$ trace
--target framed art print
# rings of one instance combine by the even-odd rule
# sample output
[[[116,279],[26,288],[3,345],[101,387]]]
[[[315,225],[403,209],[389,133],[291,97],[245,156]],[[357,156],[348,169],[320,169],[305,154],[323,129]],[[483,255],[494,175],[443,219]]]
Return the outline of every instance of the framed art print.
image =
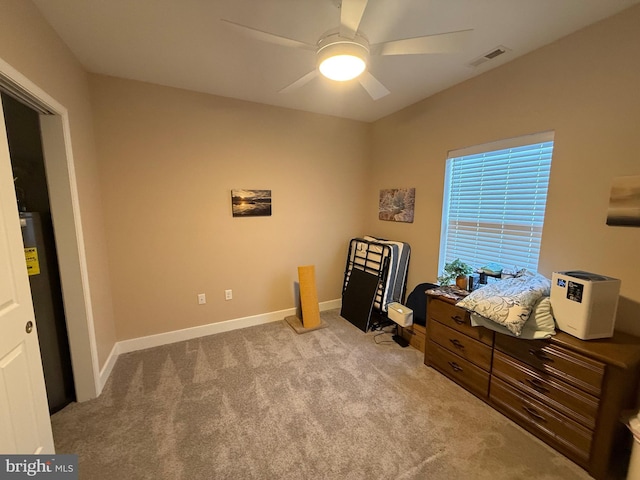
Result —
[[[415,196],[415,188],[398,188],[396,189],[386,189],[380,190],[379,207],[379,220],[412,223],[414,218]]]
[[[271,216],[272,212],[271,194],[271,190],[241,189],[234,189],[231,191],[232,203],[232,213],[233,217],[244,217]]]
[[[640,176],[615,177],[612,184],[609,206],[606,223],[612,226],[640,226]]]

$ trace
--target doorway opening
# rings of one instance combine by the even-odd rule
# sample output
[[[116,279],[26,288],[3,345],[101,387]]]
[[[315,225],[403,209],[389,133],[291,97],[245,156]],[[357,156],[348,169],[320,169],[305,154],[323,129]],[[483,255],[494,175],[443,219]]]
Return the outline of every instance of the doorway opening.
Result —
[[[2,101],[16,194],[25,250],[26,267],[28,271],[48,400],[51,415],[76,399],[71,359],[54,232],[54,227],[49,199],[49,192],[42,146],[39,113],[3,92]]]
[[[71,138],[71,124],[67,108],[10,65],[0,58],[0,92],[20,101],[38,113],[51,209],[51,214],[55,224],[56,249],[59,260],[60,278],[64,295],[64,305],[72,364],[76,399],[80,402],[97,397],[102,390],[110,371],[110,363],[101,372],[99,363],[88,267],[74,157]],[[6,158],[7,163],[3,172],[5,183],[12,184],[10,159]],[[0,135],[6,143],[6,128]],[[19,222],[17,207],[15,221]]]

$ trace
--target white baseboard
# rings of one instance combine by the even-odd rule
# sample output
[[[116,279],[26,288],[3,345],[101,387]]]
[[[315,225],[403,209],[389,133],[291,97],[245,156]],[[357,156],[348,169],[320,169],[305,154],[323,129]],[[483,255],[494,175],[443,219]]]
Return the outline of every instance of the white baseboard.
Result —
[[[191,339],[248,327],[283,320],[285,317],[297,314],[295,308],[289,309],[219,322],[153,335],[121,341],[116,343],[109,360],[103,369],[106,374],[104,382],[110,373],[112,366],[107,370],[107,368],[115,351],[116,357],[121,354]],[[319,303],[320,311],[324,311],[341,307],[341,299],[337,299]]]
[[[337,309],[341,308],[341,304],[342,300],[341,298],[337,299],[336,299],[319,303],[319,305],[320,311],[324,311],[333,309]]]
[[[119,348],[119,342],[116,342],[113,347],[102,369],[100,370],[99,375],[97,389],[97,397],[101,394],[106,383],[114,367],[118,357],[120,353]]]

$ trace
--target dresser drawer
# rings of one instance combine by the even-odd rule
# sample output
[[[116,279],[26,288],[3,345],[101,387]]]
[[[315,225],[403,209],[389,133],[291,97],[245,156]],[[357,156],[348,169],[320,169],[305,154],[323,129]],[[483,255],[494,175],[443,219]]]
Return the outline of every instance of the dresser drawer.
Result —
[[[489,383],[489,373],[483,370],[470,362],[443,348],[439,345],[431,341],[427,342],[427,355],[430,364],[443,374],[455,381],[463,385],[469,390],[477,395],[486,399],[488,395]]]
[[[496,376],[510,385],[523,391],[526,395],[536,399],[548,405],[590,429],[595,429],[599,403],[598,399],[545,373],[536,371],[527,365],[496,350],[494,354],[492,370],[492,375]]]
[[[444,325],[438,322],[429,322],[429,338],[434,342],[487,371],[491,370],[492,349],[491,347],[460,332]]]
[[[525,340],[501,334],[496,334],[496,349],[518,359],[524,363],[539,370],[553,375],[572,385],[597,397],[600,396],[605,370],[605,364],[553,344],[545,340]]]
[[[435,320],[449,327],[459,331],[490,346],[493,346],[493,332],[487,329],[480,327],[475,327],[471,326],[469,313],[465,310],[441,300],[430,297],[427,309],[427,315],[430,320]]]
[[[493,376],[491,380],[490,400],[498,409],[528,430],[548,443],[582,466],[587,468],[589,459],[592,436],[592,432],[581,425],[560,414],[543,404],[525,396],[520,392]]]

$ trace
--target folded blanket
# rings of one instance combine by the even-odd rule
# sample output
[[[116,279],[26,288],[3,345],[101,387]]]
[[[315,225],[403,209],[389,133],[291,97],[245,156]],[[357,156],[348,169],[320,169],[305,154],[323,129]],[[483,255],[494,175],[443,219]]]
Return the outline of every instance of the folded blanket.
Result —
[[[549,296],[551,283],[547,278],[536,273],[526,272],[515,278],[504,279],[480,288],[472,292],[466,297],[459,301],[456,305],[487,318],[505,327],[516,336],[520,336],[523,326],[529,317],[536,302],[543,296]]]

